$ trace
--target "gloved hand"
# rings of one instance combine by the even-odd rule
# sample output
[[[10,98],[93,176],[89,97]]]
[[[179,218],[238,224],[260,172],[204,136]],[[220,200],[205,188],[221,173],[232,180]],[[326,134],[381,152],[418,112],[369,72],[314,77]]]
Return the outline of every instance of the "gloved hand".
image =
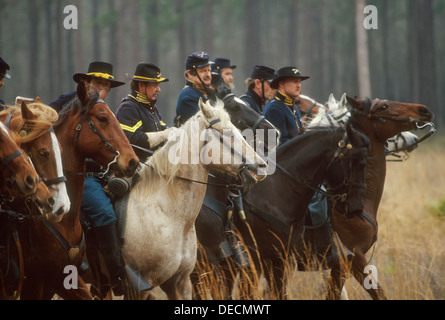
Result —
[[[146,133],[151,150],[152,149],[156,147],[161,143],[167,140],[170,133],[174,132],[179,129],[172,127],[170,128],[165,129],[167,130],[156,132],[146,132]]]

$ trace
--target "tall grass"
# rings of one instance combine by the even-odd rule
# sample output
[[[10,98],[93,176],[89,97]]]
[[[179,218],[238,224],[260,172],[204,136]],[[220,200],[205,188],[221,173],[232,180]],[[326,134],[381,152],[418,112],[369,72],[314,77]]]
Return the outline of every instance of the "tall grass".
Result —
[[[437,138],[433,141],[427,141],[411,154],[408,160],[403,162],[388,162],[385,188],[378,214],[379,236],[376,246],[367,253],[369,263],[377,268],[378,281],[383,287],[389,299],[411,300],[436,299],[445,299],[445,277],[443,271],[445,264],[445,212],[442,211],[445,203],[445,145],[442,138]],[[295,269],[295,257],[291,254],[286,258],[287,289],[283,296],[279,294],[274,286],[268,287],[259,271],[248,267],[238,276],[229,265],[227,274],[235,281],[235,289],[230,294],[222,284],[220,276],[208,263],[197,264],[201,274],[200,289],[204,294],[206,299],[222,299],[231,294],[234,299],[325,299],[326,283],[321,272],[300,272]],[[350,277],[345,286],[350,299],[371,299],[360,284]],[[267,266],[263,266],[264,272],[270,272]]]

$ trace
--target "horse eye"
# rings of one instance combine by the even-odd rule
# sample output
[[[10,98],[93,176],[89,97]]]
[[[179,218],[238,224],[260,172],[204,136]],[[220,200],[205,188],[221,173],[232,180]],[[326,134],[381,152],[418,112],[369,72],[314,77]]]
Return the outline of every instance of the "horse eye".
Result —
[[[39,150],[38,153],[40,157],[44,158],[48,158],[50,153],[49,152],[48,150]]]
[[[104,116],[97,116],[98,121],[102,123],[107,123],[108,121],[108,119]]]

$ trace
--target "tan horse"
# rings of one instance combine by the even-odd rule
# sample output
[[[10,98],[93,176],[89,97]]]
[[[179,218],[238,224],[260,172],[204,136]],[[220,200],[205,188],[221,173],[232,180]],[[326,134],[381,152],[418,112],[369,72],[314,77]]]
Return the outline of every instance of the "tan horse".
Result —
[[[197,241],[195,227],[195,221],[204,199],[209,170],[212,169],[228,173],[235,177],[240,174],[244,182],[256,182],[265,179],[266,164],[246,142],[241,134],[230,121],[229,115],[224,111],[222,102],[218,100],[217,107],[199,101],[200,112],[183,125],[176,133],[170,136],[167,144],[151,157],[141,172],[141,180],[128,195],[127,214],[125,225],[125,241],[122,249],[126,262],[134,268],[149,282],[154,286],[160,286],[170,299],[192,299],[192,288],[190,277],[195,265],[197,254]]]

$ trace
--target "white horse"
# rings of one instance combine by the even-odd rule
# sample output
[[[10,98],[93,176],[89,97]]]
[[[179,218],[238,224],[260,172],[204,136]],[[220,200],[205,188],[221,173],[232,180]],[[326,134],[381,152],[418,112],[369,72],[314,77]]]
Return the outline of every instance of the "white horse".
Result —
[[[140,172],[141,180],[131,191],[129,195],[122,252],[126,262],[134,268],[154,287],[159,286],[167,295],[169,299],[192,299],[192,289],[190,275],[195,265],[197,252],[197,241],[195,229],[195,221],[204,199],[209,170],[212,169],[225,172],[235,176],[241,174],[242,181],[257,182],[265,179],[266,164],[246,142],[240,132],[230,121],[229,115],[223,109],[223,104],[220,100],[215,107],[199,101],[200,112],[170,136],[166,144],[151,157]]]
[[[331,93],[326,104],[329,110],[326,111],[324,108],[320,108],[315,116],[307,127],[307,131],[317,127],[336,126],[340,126],[344,127],[347,121],[351,116],[347,106],[346,93],[344,93],[339,101],[337,101],[332,93]],[[387,154],[391,154],[393,155],[401,150],[406,154],[416,148],[416,144],[419,140],[418,136],[408,131],[399,134],[387,140],[386,146],[385,146]]]

